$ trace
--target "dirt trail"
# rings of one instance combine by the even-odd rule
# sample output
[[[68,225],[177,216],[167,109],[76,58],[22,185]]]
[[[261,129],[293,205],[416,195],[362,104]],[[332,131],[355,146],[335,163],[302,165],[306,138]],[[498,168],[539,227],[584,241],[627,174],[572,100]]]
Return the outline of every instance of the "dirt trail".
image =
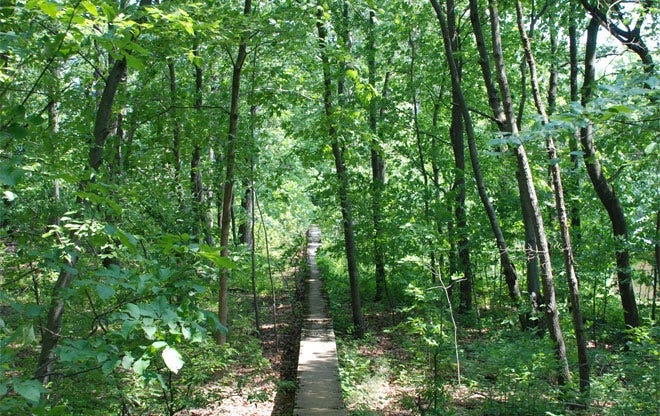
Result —
[[[323,286],[316,263],[316,252],[320,244],[320,230],[314,226],[308,232],[308,250],[307,255],[310,271],[310,275],[306,282],[306,313],[302,330],[298,366],[298,376],[299,386],[296,396],[296,401],[294,414],[298,416],[315,416],[319,415],[338,416],[343,416],[347,414],[343,403],[339,379],[335,337],[331,320],[327,310],[327,302],[323,294]]]

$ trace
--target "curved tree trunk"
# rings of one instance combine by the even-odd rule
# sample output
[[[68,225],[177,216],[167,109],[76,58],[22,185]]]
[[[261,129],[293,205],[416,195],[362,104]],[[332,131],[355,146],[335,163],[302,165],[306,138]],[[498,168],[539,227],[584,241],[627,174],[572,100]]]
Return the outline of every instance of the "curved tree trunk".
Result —
[[[628,239],[628,231],[624,212],[618,197],[603,172],[595,147],[593,125],[589,122],[586,127],[581,130],[580,140],[584,154],[584,159],[588,174],[597,195],[607,212],[610,220],[617,245],[615,251],[617,270],[617,279],[624,315],[624,321],[627,327],[637,327],[640,323],[632,282],[632,272],[629,251],[626,247]],[[592,99],[595,86],[595,62],[598,29],[601,22],[593,16],[587,29],[587,34],[585,58],[584,83],[582,89],[582,105],[586,106]]]

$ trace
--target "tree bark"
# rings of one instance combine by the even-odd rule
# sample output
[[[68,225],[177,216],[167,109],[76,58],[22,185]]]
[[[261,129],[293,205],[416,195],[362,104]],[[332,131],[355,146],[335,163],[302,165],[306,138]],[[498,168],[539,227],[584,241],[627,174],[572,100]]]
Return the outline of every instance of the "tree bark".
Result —
[[[570,92],[570,99],[572,103],[578,102],[580,93],[578,85],[578,77],[579,73],[578,62],[578,41],[576,16],[577,8],[573,0],[569,25],[569,38]],[[579,161],[578,150],[580,134],[580,129],[576,127],[574,132],[569,139],[569,144],[571,167],[569,194],[572,198],[576,199],[580,192],[581,180],[579,173]],[[573,247],[579,247],[582,235],[580,210],[578,202],[572,202],[570,212],[571,228],[575,243]]]
[[[494,209],[487,193],[477,154],[476,139],[467,135],[471,161],[480,198],[488,216],[496,241],[500,256],[500,260],[511,299],[516,307],[520,306],[521,298],[517,273],[509,255],[508,248],[502,232]],[[504,130],[506,126],[506,117],[503,111],[499,93],[496,88],[492,75],[490,60],[480,22],[477,0],[470,0],[470,17],[480,58],[479,62],[481,67],[490,105],[499,129]],[[436,12],[440,6],[436,1],[431,1]]]
[[[332,87],[330,65],[327,49],[327,31],[324,24],[324,5],[318,2],[317,23],[319,46],[322,65],[324,92],[324,110],[335,163],[336,172],[338,180],[338,193],[341,210],[350,287],[353,323],[356,337],[360,338],[364,337],[364,327],[359,289],[359,279],[357,267],[357,259],[352,220],[351,204],[348,196],[349,182],[343,158],[343,150],[340,146],[336,122],[332,119],[336,116],[332,100]],[[348,12],[348,5],[344,1],[342,14],[345,23]],[[338,84],[338,95],[341,96],[344,92],[341,80]]]
[[[465,312],[472,309],[472,287],[473,279],[470,261],[469,243],[465,205],[466,194],[465,181],[465,159],[463,125],[462,112],[459,104],[458,91],[460,84],[452,84],[452,100],[451,123],[449,132],[454,160],[454,181],[452,187],[454,195],[454,215],[456,226],[458,261],[459,270],[462,275],[459,286],[460,290],[460,300],[459,311]],[[446,4],[448,28],[451,38],[452,50],[455,52],[459,51],[459,34],[456,22],[455,5],[453,0],[448,0]],[[462,69],[461,62],[456,62],[456,67],[460,80]]]
[[[570,374],[566,354],[566,349],[560,325],[555,295],[552,266],[544,224],[525,148],[519,138],[512,98],[505,68],[500,30],[497,0],[489,0],[489,6],[493,49],[495,60],[496,76],[503,98],[504,112],[506,116],[514,147],[514,151],[521,179],[526,189],[533,214],[532,218],[537,241],[537,248],[539,256],[545,304],[545,312],[550,335],[555,344],[556,357],[560,365],[558,380],[561,385],[570,381]]]
[[[184,197],[181,186],[182,165],[181,158],[181,133],[180,126],[176,109],[177,99],[176,70],[174,62],[170,60],[168,62],[168,67],[170,91],[170,105],[171,103],[170,115],[172,127],[172,161],[174,169],[174,181],[175,193],[177,196],[179,209],[184,212]]]
[[[374,299],[377,302],[382,300],[386,292],[386,281],[384,251],[384,236],[381,222],[382,216],[382,194],[385,183],[385,164],[379,144],[380,139],[378,130],[379,106],[379,100],[371,98],[369,109],[369,125],[373,137],[370,145],[372,176],[372,214],[374,233],[373,242],[376,289]],[[368,76],[370,85],[375,89],[376,81],[376,71],[375,21],[375,12],[372,8],[369,13],[368,52]],[[387,77],[383,89],[383,98],[386,93]]]
[[[567,211],[565,204],[561,174],[553,136],[546,136],[546,146],[551,172],[553,186],[563,248],[565,270],[570,297],[572,317],[576,340],[578,355],[580,382],[580,391],[585,392],[589,390],[589,367],[585,334],[581,310],[578,279],[575,269],[575,264],[570,236]],[[521,1],[517,1],[516,6],[518,27],[526,59],[530,72],[530,78],[533,96],[536,108],[542,119],[543,124],[548,124],[549,120],[541,96],[535,59],[531,47],[531,43],[523,23],[523,13]]]
[[[491,33],[495,60],[496,76],[502,95],[504,111],[509,130],[513,139],[519,142],[514,142],[516,159],[522,180],[529,194],[529,201],[533,211],[534,227],[540,253],[542,278],[546,304],[546,312],[550,334],[555,344],[557,360],[560,364],[559,383],[570,381],[570,373],[567,362],[565,345],[559,322],[554,288],[553,277],[546,236],[530,168],[526,153],[524,148],[517,138],[518,129],[515,123],[515,114],[505,69],[503,56],[497,4],[496,0],[489,0],[489,7],[491,23]],[[454,60],[447,25],[441,8],[436,0],[431,0],[441,25],[444,39],[446,55],[449,62],[453,81],[460,85],[460,81]],[[468,124],[469,111],[464,97],[461,92],[467,131],[471,130],[471,120]],[[471,135],[475,136],[473,130]]]
[[[592,17],[592,21],[596,21],[600,25],[630,50],[639,56],[644,66],[644,72],[649,75],[654,74],[654,62],[650,51],[641,36],[641,26],[645,20],[645,16],[649,11],[652,1],[642,1],[642,15],[637,17],[635,27],[623,29],[608,17],[607,13],[600,10],[601,1],[597,1],[596,5],[592,5],[588,0],[579,0],[584,8]],[[602,2],[609,8],[611,7],[618,11],[621,11],[620,5],[612,2]]]
[[[616,246],[615,251],[617,270],[617,279],[624,315],[624,321],[627,327],[637,327],[640,323],[632,282],[632,272],[629,251],[626,247],[628,239],[628,230],[622,205],[612,186],[604,175],[595,147],[593,126],[590,121],[585,128],[581,129],[580,139],[584,155],[584,159],[588,174],[597,195],[607,212],[612,226]],[[586,106],[592,99],[595,86],[595,61],[597,41],[597,35],[600,23],[599,19],[593,17],[590,22],[587,31],[585,58],[584,83],[582,89],[582,105]]]
[[[236,143],[237,139],[239,116],[240,85],[242,70],[247,54],[247,47],[245,36],[241,34],[241,39],[236,57],[233,66],[229,126],[225,157],[226,171],[223,195],[221,231],[221,254],[224,258],[229,256],[229,235],[231,227],[231,212],[233,197],[233,189],[235,177]],[[218,301],[218,316],[221,324],[227,327],[228,323],[228,285],[229,271],[226,267],[220,271],[220,277]],[[252,0],[245,0],[243,12],[244,16],[251,14]],[[221,345],[226,343],[226,333],[220,330],[217,334],[217,342]]]
[[[95,171],[99,170],[103,162],[103,152],[105,147],[105,143],[111,129],[111,121],[113,104],[119,85],[125,77],[127,66],[125,58],[122,58],[115,61],[107,76],[106,81],[97,110],[93,133],[93,142],[89,152],[89,166]]]

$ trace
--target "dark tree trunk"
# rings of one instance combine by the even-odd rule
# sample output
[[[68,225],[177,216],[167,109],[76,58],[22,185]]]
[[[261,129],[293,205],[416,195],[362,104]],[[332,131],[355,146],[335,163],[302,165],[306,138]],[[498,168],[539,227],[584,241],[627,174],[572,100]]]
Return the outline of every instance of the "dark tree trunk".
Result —
[[[252,221],[253,221],[251,213],[253,211],[254,199],[254,190],[249,180],[244,180],[245,190],[241,203],[243,214],[238,230],[239,241],[247,247],[245,248],[251,249],[253,245],[253,234],[250,230],[252,229]]]
[[[521,171],[517,170],[517,181],[520,194],[521,210],[525,234],[525,253],[527,284],[528,295],[530,298],[532,309],[536,312],[541,311],[541,305],[544,304],[540,286],[540,273],[536,235],[534,231],[533,217],[533,213],[526,187],[522,184]],[[535,328],[539,329],[542,327],[541,316],[538,320],[532,321],[529,316],[523,316],[525,327],[530,329]]]
[[[231,226],[231,215],[233,196],[233,189],[235,177],[236,143],[237,139],[239,115],[240,86],[242,69],[247,55],[247,46],[244,35],[242,35],[237,54],[233,67],[231,97],[228,134],[225,161],[226,171],[223,195],[221,231],[221,254],[224,258],[229,256],[229,237]],[[226,267],[220,271],[220,276],[218,300],[218,316],[221,324],[227,328],[228,322],[228,285],[229,271]],[[217,334],[217,343],[223,345],[226,341],[226,333],[220,330]],[[251,0],[245,0],[243,14],[247,17],[251,12]]]
[[[42,329],[41,351],[39,355],[36,369],[34,373],[34,378],[40,381],[44,384],[47,384],[50,378],[52,370],[52,366],[55,361],[54,349],[58,344],[61,337],[62,319],[65,307],[65,303],[63,297],[65,291],[69,288],[75,277],[75,276],[70,270],[75,267],[77,259],[76,255],[72,254],[65,267],[60,271],[59,276],[53,288],[51,296],[51,302],[48,313],[46,327]]]
[[[378,130],[379,102],[374,98],[370,101],[369,114],[369,121],[370,129],[373,135],[370,152],[371,156],[372,180],[372,213],[374,233],[373,242],[376,292],[374,298],[377,302],[382,300],[386,292],[386,281],[384,251],[384,238],[382,226],[382,194],[385,183],[385,164],[379,144],[380,139]],[[375,14],[373,9],[369,12],[368,55],[369,84],[375,88],[376,78]],[[383,89],[383,98],[386,94],[387,77]]]
[[[89,152],[89,165],[94,171],[98,171],[103,162],[103,154],[105,147],[106,140],[111,130],[111,123],[113,104],[119,85],[125,77],[127,67],[126,60],[123,58],[115,61],[106,79],[106,83],[101,96],[96,115],[93,134],[93,142]]]
[[[597,195],[607,212],[611,223],[616,244],[615,252],[618,284],[624,315],[624,321],[627,327],[637,327],[640,323],[632,282],[632,272],[629,251],[626,246],[628,239],[628,231],[624,212],[618,197],[603,172],[595,147],[593,126],[590,122],[585,128],[581,129],[581,135],[580,139],[584,155],[584,159],[588,174]],[[592,99],[595,86],[595,67],[594,63],[596,54],[597,37],[600,21],[593,17],[587,29],[587,34],[585,58],[584,83],[582,89],[582,105],[586,106]]]
[[[570,76],[570,98],[571,102],[578,102],[579,98],[578,75],[579,77],[578,58],[578,41],[576,17],[577,8],[573,2],[569,26],[569,54]],[[576,128],[574,133],[569,137],[569,145],[571,165],[570,185],[569,192],[570,196],[574,198],[580,194],[581,181],[579,171],[579,161],[578,150],[580,134],[580,129]],[[573,202],[570,209],[570,217],[572,234],[574,238],[574,248],[579,246],[582,234],[581,229],[581,220],[579,203]]]
[[[452,84],[452,117],[449,131],[454,159],[454,180],[452,188],[454,193],[454,215],[456,227],[455,231],[458,254],[459,269],[462,275],[460,283],[460,311],[467,311],[472,309],[472,285],[473,279],[470,261],[469,243],[465,205],[466,194],[465,181],[465,159],[462,112],[459,104],[458,91],[460,84]],[[452,50],[455,52],[459,51],[459,35],[456,23],[455,5],[453,0],[447,0],[447,10],[448,28],[451,36]],[[462,68],[462,63],[456,60],[456,67],[460,80]]]
[[[319,46],[322,63],[324,94],[324,107],[325,115],[328,121],[328,132],[331,142],[338,182],[338,193],[341,210],[350,286],[353,322],[356,337],[360,338],[364,336],[364,328],[359,287],[359,279],[357,265],[356,247],[354,241],[351,206],[348,195],[349,183],[343,159],[343,150],[339,144],[337,128],[332,119],[335,115],[332,100],[332,87],[330,65],[327,50],[327,33],[324,23],[324,7],[319,2],[316,22],[318,34]],[[348,5],[344,2],[343,13],[344,25],[348,12]],[[340,96],[344,93],[341,79],[338,83],[338,95]]]
[[[174,185],[180,211],[184,211],[184,197],[181,185],[182,166],[181,157],[181,131],[176,108],[177,100],[176,69],[173,61],[168,61],[168,65],[170,92],[170,105],[171,103],[170,115],[172,127],[172,161],[174,169]]]

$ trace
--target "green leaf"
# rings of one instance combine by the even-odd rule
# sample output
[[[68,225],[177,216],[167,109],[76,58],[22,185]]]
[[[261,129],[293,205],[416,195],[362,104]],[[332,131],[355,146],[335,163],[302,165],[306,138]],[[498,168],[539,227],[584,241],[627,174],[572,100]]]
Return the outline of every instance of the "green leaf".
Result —
[[[147,339],[152,340],[156,337],[155,336],[157,330],[156,326],[150,325],[146,325],[142,327],[146,335]]]
[[[656,153],[656,152],[658,148],[658,144],[657,142],[653,142],[646,146],[644,150],[644,154],[649,155]]]
[[[176,374],[183,366],[183,359],[179,352],[171,347],[169,346],[164,349],[162,353],[162,357],[165,363],[169,370]]]
[[[136,305],[132,303],[128,303],[126,306],[126,309],[130,316],[135,319],[139,319],[141,315],[141,313],[140,308]]]
[[[22,380],[14,377],[13,381],[13,385],[14,391],[31,403],[38,403],[40,399],[41,393],[46,392],[42,385],[39,381],[33,379],[29,380]]]
[[[81,3],[84,8],[93,16],[98,17],[98,11],[96,7],[89,1],[82,1]]]
[[[42,309],[40,305],[33,303],[26,305],[25,312],[26,316],[32,318],[38,317],[41,315]]]
[[[224,269],[232,269],[236,266],[234,262],[228,258],[220,255],[219,251],[211,246],[203,245],[198,253],[201,257],[211,261],[219,268]]]
[[[126,61],[128,67],[137,70],[141,70],[145,69],[145,66],[142,60],[128,53],[124,53],[123,56],[125,57]]]
[[[42,2],[39,2],[39,8],[46,14],[50,17],[52,18],[56,18],[58,13],[58,9],[57,4],[44,1],[40,1]]]
[[[122,368],[126,369],[126,370],[130,369],[134,361],[133,357],[129,354],[127,354],[122,357],[121,364]]]
[[[105,301],[112,297],[115,293],[115,290],[111,287],[105,284],[101,283],[99,283],[96,289],[98,293],[100,298]]]
[[[23,170],[16,167],[12,165],[6,164],[3,163],[0,167],[0,185],[15,186],[18,182],[18,181],[23,175]]]
[[[150,360],[143,357],[140,358],[133,363],[133,370],[136,374],[141,375],[143,374],[150,364]]]
[[[109,360],[104,362],[102,366],[102,370],[103,374],[107,376],[108,375],[113,372],[115,368],[117,368],[121,361],[117,360]]]
[[[133,251],[137,248],[137,240],[134,235],[131,234],[123,231],[124,230],[118,230],[117,232],[117,236],[123,245]]]

